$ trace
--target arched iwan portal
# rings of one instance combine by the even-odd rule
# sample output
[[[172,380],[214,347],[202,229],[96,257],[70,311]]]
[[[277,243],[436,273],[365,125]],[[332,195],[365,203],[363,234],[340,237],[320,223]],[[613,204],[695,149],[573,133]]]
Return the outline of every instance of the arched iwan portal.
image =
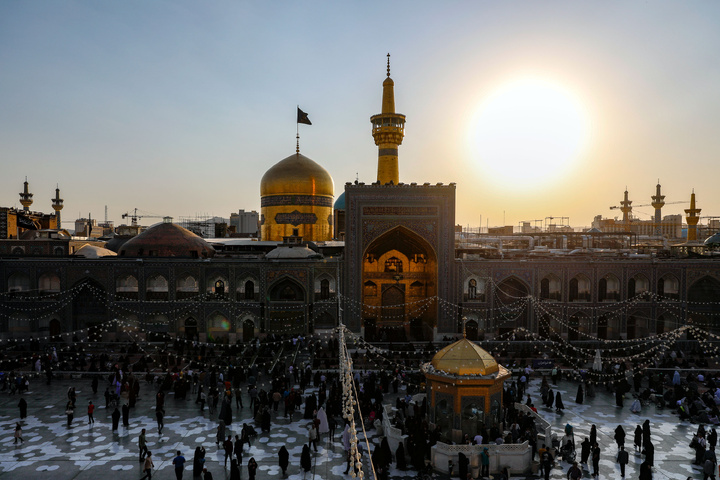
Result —
[[[363,322],[366,338],[371,341],[376,340],[396,341],[408,339],[421,340],[431,339],[433,330],[437,323],[437,303],[427,300],[437,294],[437,256],[430,244],[421,237],[405,227],[400,226],[392,229],[374,240],[364,251],[362,276],[363,292]],[[410,329],[411,320],[415,327]]]

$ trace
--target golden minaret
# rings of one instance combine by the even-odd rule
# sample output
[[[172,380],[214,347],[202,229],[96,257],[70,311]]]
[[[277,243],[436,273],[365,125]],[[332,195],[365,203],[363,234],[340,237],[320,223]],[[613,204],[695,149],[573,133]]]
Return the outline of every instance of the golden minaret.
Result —
[[[33,202],[33,194],[29,192],[29,185],[26,176],[24,184],[24,191],[20,195],[20,202],[23,207],[23,211],[30,212],[30,206]]]
[[[701,209],[696,208],[696,202],[694,190],[691,195],[690,208],[685,210],[686,215],[686,221],[688,226],[687,237],[688,242],[697,240],[697,225],[700,217],[699,216]]]
[[[390,76],[390,55],[388,52],[387,77],[383,83],[382,113],[371,116],[372,134],[378,149],[378,166],[377,181],[382,185],[390,183],[399,184],[398,154],[398,147],[402,142],[404,134],[405,115],[395,112],[394,91],[394,83]]]

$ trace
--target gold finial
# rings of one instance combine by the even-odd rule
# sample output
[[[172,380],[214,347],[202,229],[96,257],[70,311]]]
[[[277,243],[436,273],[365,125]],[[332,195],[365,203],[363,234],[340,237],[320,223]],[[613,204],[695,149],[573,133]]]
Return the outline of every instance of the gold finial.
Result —
[[[387,64],[387,76],[390,77],[390,55],[388,52],[387,57],[388,57]]]
[[[467,318],[463,317],[463,338],[466,338],[466,326]]]

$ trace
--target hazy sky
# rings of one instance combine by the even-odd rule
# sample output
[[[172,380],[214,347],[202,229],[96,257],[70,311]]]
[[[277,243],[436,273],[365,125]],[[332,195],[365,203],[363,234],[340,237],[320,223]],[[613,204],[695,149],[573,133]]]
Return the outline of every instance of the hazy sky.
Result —
[[[102,219],[107,204],[110,219],[121,224],[121,214],[136,207],[148,213],[178,217],[207,214],[227,217],[237,209],[260,210],[259,183],[266,169],[295,151],[295,105],[307,112],[314,125],[300,125],[301,152],[324,166],[334,178],[337,198],[347,181],[375,181],[377,155],[368,117],[379,112],[387,51],[391,53],[397,110],[407,116],[406,135],[400,150],[400,181],[457,183],[457,223],[472,226],[509,224],[548,217],[569,217],[573,226],[590,225],[593,215],[615,216],[626,185],[635,204],[648,204],[659,177],[667,202],[688,200],[694,187],[703,215],[720,215],[718,179],[720,146],[720,3],[712,1],[679,2],[419,1],[368,2],[72,1],[35,2],[0,0],[0,206],[17,206],[25,175],[29,180],[36,210],[50,212],[56,182],[65,201],[64,221],[89,214]],[[561,168],[549,167],[531,182],[516,182],[498,172],[497,166],[507,164],[507,171],[525,171],[515,163],[485,159],[477,145],[476,116],[489,97],[511,83],[539,78],[571,96],[580,107],[587,125],[586,145]],[[680,213],[685,205],[667,205],[663,214]],[[639,218],[650,218],[652,207],[638,208]],[[507,145],[526,145],[522,132]]]

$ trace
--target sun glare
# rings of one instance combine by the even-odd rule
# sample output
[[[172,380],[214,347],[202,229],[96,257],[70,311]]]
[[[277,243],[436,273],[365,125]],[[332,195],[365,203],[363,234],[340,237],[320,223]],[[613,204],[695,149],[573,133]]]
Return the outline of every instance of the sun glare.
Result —
[[[485,99],[478,108],[472,131],[473,155],[485,175],[489,175],[502,186],[525,188],[531,185],[548,184],[562,180],[580,158],[588,142],[589,124],[584,108],[572,94],[561,86],[545,80],[529,79],[512,82],[498,89]]]

